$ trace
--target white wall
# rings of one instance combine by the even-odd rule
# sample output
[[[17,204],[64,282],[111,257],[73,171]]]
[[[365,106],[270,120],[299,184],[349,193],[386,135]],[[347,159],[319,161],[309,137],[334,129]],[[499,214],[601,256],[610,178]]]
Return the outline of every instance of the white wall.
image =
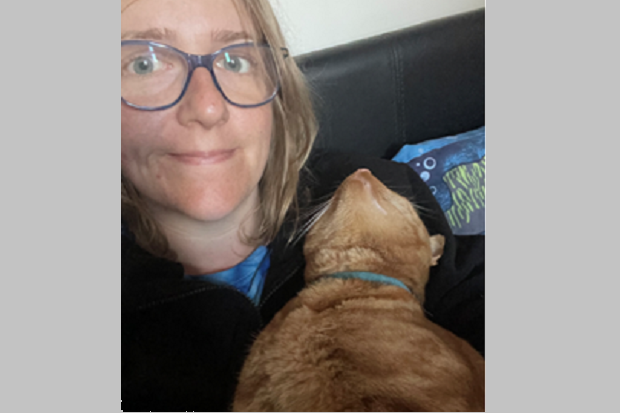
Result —
[[[282,26],[293,56],[385,33],[447,16],[485,7],[485,0],[270,0]]]

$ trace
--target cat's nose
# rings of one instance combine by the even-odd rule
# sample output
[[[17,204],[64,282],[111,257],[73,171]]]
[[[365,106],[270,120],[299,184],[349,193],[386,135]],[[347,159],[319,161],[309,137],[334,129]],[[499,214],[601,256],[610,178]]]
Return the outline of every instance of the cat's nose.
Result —
[[[355,180],[360,182],[368,189],[372,188],[371,187],[371,180],[373,176],[370,170],[366,169],[360,169],[354,173],[351,177],[352,180]]]
[[[366,180],[370,179],[373,176],[370,170],[363,168],[365,169],[360,169],[355,172],[352,177],[355,179]]]

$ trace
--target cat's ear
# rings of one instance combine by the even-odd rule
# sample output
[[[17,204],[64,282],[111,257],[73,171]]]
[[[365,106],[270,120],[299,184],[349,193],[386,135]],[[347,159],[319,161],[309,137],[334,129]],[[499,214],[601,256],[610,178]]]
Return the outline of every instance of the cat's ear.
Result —
[[[445,237],[441,235],[435,235],[430,238],[430,242],[432,255],[432,261],[431,266],[436,266],[439,260],[444,253],[445,241]]]

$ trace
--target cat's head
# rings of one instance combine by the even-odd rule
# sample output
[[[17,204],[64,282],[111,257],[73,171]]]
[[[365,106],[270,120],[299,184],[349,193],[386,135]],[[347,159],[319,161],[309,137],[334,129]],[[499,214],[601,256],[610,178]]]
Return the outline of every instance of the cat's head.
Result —
[[[337,190],[328,208],[307,235],[304,248],[307,263],[305,280],[309,283],[323,276],[340,272],[359,271],[376,273],[396,278],[404,283],[421,297],[424,297],[424,290],[428,279],[430,267],[436,265],[443,253],[445,238],[440,235],[430,237],[426,227],[409,200],[388,189],[369,170],[361,169],[346,179]]]

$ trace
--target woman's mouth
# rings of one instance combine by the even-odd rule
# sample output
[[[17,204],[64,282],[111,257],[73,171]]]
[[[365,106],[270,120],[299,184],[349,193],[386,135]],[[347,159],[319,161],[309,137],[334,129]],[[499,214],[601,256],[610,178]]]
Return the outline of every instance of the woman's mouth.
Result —
[[[236,151],[236,148],[231,150],[223,150],[207,152],[193,152],[174,154],[170,154],[171,158],[178,162],[188,165],[194,166],[215,165],[226,161],[232,157]]]

